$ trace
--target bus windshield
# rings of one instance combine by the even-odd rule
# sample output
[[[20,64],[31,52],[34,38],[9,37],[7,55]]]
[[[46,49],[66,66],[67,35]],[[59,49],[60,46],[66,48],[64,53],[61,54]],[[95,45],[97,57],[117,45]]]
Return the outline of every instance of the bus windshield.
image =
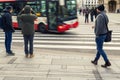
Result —
[[[66,0],[66,7],[68,11],[69,16],[72,16],[77,15],[76,10],[77,9],[76,6],[76,0]]]
[[[77,5],[76,0],[65,0],[65,5],[63,6],[59,6],[59,14],[58,12],[59,16],[59,19],[61,19],[65,21],[66,20],[74,19],[77,18],[77,12],[76,3]]]

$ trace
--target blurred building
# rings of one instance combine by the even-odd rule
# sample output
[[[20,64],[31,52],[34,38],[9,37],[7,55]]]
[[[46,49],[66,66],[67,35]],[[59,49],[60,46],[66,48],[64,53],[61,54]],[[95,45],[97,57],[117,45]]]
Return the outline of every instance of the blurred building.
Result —
[[[104,4],[106,8],[106,11],[111,12],[118,12],[116,11],[120,10],[120,0],[99,0],[98,3],[100,4]]]
[[[77,0],[79,4],[79,7],[86,8],[86,7],[89,8],[96,7],[98,4],[98,0]]]
[[[118,12],[119,11],[120,13],[120,0],[77,0],[78,4],[78,8],[86,8],[86,7],[90,8],[95,7],[100,4],[104,4],[107,12]]]

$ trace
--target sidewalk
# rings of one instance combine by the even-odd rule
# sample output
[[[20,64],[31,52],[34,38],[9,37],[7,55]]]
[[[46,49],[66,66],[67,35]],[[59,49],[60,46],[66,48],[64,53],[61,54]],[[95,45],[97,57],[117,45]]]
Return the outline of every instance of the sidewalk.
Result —
[[[93,60],[95,56],[95,54],[93,53],[84,53],[64,51],[53,50],[43,49],[35,49],[34,51],[35,57],[33,58],[25,58],[23,46],[21,44],[13,45],[12,47],[13,51],[17,54],[14,56],[6,56],[5,50],[4,48],[4,44],[0,44],[0,80],[120,80],[120,55],[112,54],[108,54],[108,56],[111,62],[112,66],[108,68],[103,68],[102,69],[101,64],[105,64],[101,56],[101,58],[97,66],[93,66],[95,65],[91,64],[91,60]],[[81,34],[86,34],[90,33],[94,34],[94,32],[92,28],[90,27],[94,24],[93,23],[85,24],[84,21],[84,17],[82,16],[80,16],[80,25],[79,29],[74,29],[78,34],[78,32]],[[114,30],[116,33],[120,31],[120,29],[118,25],[113,23],[110,23],[110,29]],[[115,21],[113,20],[113,22],[117,22]],[[110,15],[112,18],[111,14]]]
[[[97,66],[94,66],[90,61],[94,58],[94,54],[84,53],[67,52],[61,51],[37,49],[36,48],[34,52],[35,56],[34,58],[25,58],[24,56],[23,47],[13,46],[13,51],[17,54],[14,56],[6,56],[3,44],[1,44],[0,47],[0,80],[120,80],[120,57],[119,55],[115,56],[116,55],[108,55],[112,64],[112,66],[111,67],[106,69],[101,67],[101,64],[104,64],[103,59],[100,60]]]

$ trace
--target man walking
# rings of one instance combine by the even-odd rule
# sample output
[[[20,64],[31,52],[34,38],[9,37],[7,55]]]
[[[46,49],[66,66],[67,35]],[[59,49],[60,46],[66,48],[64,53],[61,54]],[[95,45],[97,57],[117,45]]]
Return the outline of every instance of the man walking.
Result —
[[[103,44],[106,37],[107,30],[107,26],[105,25],[107,25],[109,21],[107,16],[104,10],[105,9],[104,5],[99,5],[97,8],[98,16],[96,18],[95,25],[94,29],[95,27],[94,31],[95,29],[96,40],[95,38],[97,49],[97,53],[95,59],[92,61],[91,62],[96,65],[97,65],[98,61],[100,57],[101,56],[102,56],[105,62],[105,64],[103,65],[101,65],[101,67],[105,67],[105,68],[112,65],[110,64],[112,63],[110,63],[106,54],[103,49]]]
[[[12,6],[7,6],[3,12],[4,12],[3,15],[4,21],[3,26],[4,26],[3,30],[5,33],[5,44],[6,52],[8,56],[12,56],[16,54],[14,53],[13,53],[11,49],[12,37],[12,33],[14,32],[14,28],[12,26],[12,14],[10,14],[14,11],[13,10]]]

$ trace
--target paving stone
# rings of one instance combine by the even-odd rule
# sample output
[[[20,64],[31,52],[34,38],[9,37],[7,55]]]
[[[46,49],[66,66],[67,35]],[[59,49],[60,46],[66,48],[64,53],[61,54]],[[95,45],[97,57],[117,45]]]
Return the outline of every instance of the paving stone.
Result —
[[[31,80],[33,78],[25,77],[5,77],[4,80]]]
[[[15,67],[18,68],[39,68],[40,65],[38,64],[19,64]]]
[[[67,71],[66,73],[66,71],[62,72],[55,71],[51,71],[50,73],[49,71],[48,77],[59,77],[57,78],[62,77],[85,77],[90,78],[90,77],[94,78],[94,74],[91,72],[87,72],[89,71],[85,72],[86,71],[82,72],[71,72]]]
[[[65,78],[67,77],[62,77],[61,80],[97,80],[94,78],[89,78],[77,77],[71,77],[67,78],[69,77]]]
[[[23,59],[18,59],[13,63],[18,64],[51,64],[51,59],[41,59],[31,58],[33,59],[25,58],[21,58]]]
[[[67,66],[67,70],[69,70],[72,71],[70,70],[79,71],[84,70],[86,68],[83,66]]]
[[[37,76],[35,77],[41,76],[45,76],[49,73],[47,72],[34,72],[30,71],[32,72],[28,71],[0,71],[0,76],[19,76],[17,77],[21,76],[19,77],[23,76],[26,77],[30,77],[28,76],[32,77]]]
[[[53,70],[57,70],[61,69],[61,65],[40,65],[40,67],[38,68],[42,69]]]
[[[0,75],[0,80],[3,80],[5,78],[1,76]]]
[[[120,78],[110,78],[106,77],[108,78],[104,78],[101,80],[120,80]]]
[[[34,78],[31,80],[60,80],[60,78],[41,78],[37,77],[39,78]]]
[[[91,63],[87,61],[84,62],[84,61],[81,61],[80,59],[53,59],[52,62],[53,65],[57,65],[58,63],[59,65],[75,65],[78,66],[78,65],[80,66],[81,65],[82,66],[82,65],[86,65],[87,64],[87,65],[91,65]],[[88,64],[87,63],[88,63]]]
[[[4,57],[0,58],[0,64],[6,64],[14,57],[9,57],[11,56],[7,57]]]

